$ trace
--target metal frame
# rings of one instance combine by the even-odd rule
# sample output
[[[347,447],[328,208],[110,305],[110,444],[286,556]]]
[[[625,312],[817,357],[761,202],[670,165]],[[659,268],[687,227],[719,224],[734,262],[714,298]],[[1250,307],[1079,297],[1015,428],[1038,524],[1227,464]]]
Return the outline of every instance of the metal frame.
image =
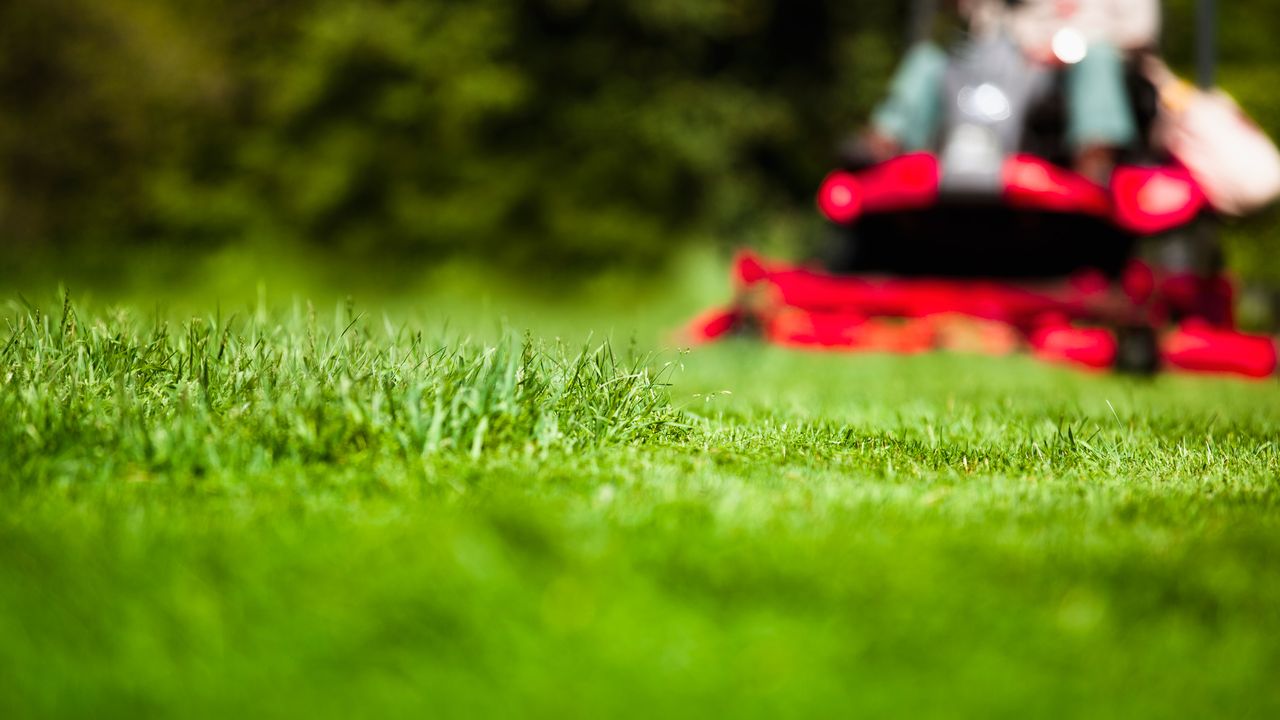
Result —
[[[931,38],[938,7],[938,0],[913,0],[910,11],[908,34],[908,43],[913,44],[925,41]]]
[[[1216,84],[1217,44],[1217,15],[1216,0],[1198,0],[1196,10],[1196,52],[1197,82],[1203,89],[1211,89]]]

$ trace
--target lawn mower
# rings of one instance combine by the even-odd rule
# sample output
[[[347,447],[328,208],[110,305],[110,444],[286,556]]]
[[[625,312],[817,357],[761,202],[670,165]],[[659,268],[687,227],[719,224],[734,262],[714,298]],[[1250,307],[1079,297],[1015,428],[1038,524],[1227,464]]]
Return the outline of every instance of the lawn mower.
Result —
[[[877,164],[851,158],[822,182],[816,203],[837,236],[832,251],[811,265],[793,265],[741,254],[733,267],[734,301],[695,320],[687,331],[692,342],[707,342],[747,333],[781,345],[814,349],[915,353],[943,348],[1002,354],[1024,349],[1043,359],[1138,374],[1174,370],[1268,377],[1277,372],[1276,341],[1239,332],[1234,318],[1235,289],[1223,269],[1214,226],[1214,208],[1193,174],[1169,156],[1147,150],[1158,107],[1156,90],[1135,65],[1127,81],[1143,144],[1121,155],[1105,186],[1071,170],[1065,140],[1060,72],[1031,60],[1007,37],[993,35],[952,55],[945,82],[946,114],[935,151],[908,153]],[[1201,83],[1212,84],[1210,31],[1201,27]]]

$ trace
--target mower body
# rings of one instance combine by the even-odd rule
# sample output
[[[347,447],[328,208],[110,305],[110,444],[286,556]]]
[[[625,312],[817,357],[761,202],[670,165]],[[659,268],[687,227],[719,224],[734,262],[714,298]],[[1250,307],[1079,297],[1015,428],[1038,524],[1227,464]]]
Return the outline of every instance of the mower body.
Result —
[[[835,244],[819,266],[795,267],[743,255],[733,269],[737,295],[732,307],[702,316],[690,329],[693,341],[713,340],[746,328],[780,344],[831,349],[913,352],[952,346],[957,317],[975,321],[983,332],[960,334],[994,339],[963,348],[1005,353],[1023,347],[1046,359],[1139,373],[1170,369],[1266,376],[1276,372],[1277,354],[1273,340],[1241,334],[1235,329],[1233,287],[1222,271],[1210,223],[1214,212],[1196,179],[1172,158],[1143,148],[1123,155],[1106,186],[1071,171],[1063,139],[1061,73],[1028,60],[1010,40],[997,36],[956,53],[946,75],[944,119],[934,152],[911,153],[875,164],[850,160],[823,181],[816,203],[835,231]],[[1130,82],[1133,105],[1145,139],[1155,117],[1155,90],[1135,72]]]

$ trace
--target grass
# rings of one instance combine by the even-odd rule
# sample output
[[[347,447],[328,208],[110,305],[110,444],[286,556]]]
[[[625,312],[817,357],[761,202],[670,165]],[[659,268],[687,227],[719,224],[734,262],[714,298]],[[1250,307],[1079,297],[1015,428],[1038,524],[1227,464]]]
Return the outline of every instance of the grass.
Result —
[[[344,304],[319,314],[302,305],[177,322],[133,309],[38,308],[10,303],[0,358],[0,717],[703,716],[1278,716],[1280,702],[1280,386],[1217,379],[1165,377],[1149,383],[1086,375],[1014,358],[820,356],[735,343],[684,354],[639,344],[557,342],[552,334],[440,331],[431,319],[366,317]]]

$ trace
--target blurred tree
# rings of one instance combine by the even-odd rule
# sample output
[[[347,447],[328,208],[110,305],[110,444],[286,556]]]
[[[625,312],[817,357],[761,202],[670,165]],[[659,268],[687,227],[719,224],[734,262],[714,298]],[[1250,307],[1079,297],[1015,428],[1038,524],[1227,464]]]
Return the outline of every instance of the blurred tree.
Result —
[[[525,266],[537,262],[563,266],[652,265],[695,238],[746,239],[761,223],[780,217],[811,218],[810,196],[838,139],[865,117],[882,90],[904,43],[907,3],[842,0],[294,0],[11,0],[0,7],[0,252],[59,253],[146,244],[199,249],[235,243],[300,244],[355,258],[384,256],[422,260],[461,254]],[[1267,0],[1239,0],[1226,18],[1226,84],[1272,131],[1280,130]],[[1190,0],[1172,0],[1168,50],[1183,65],[1190,63]],[[1236,233],[1247,247],[1259,224]]]

